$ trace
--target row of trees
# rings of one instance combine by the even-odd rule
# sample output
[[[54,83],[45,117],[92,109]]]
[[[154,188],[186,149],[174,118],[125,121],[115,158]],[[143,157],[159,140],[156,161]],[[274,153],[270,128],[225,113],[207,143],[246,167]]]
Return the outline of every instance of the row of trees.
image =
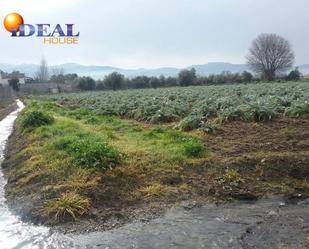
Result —
[[[207,76],[198,76],[194,68],[190,69],[186,69],[181,71],[177,77],[166,77],[164,76],[156,77],[138,76],[130,79],[119,73],[115,72],[108,75],[102,80],[95,81],[90,77],[79,77],[75,74],[69,74],[63,76],[64,81],[60,83],[71,82],[77,88],[81,90],[108,90],[131,89],[154,88],[165,87],[182,86],[201,85],[222,84],[245,83],[256,82],[260,80],[260,79],[254,77],[250,72],[246,71],[239,73],[223,72],[219,74],[214,74]],[[297,68],[285,76],[278,77],[278,80],[282,81],[299,81],[301,75]]]
[[[83,91],[100,90],[111,90],[130,89],[153,88],[165,87],[182,86],[201,85],[222,84],[245,83],[258,82],[260,79],[253,76],[253,74],[247,71],[243,71],[242,73],[223,72],[219,74],[212,74],[208,76],[197,76],[195,68],[190,69],[185,69],[179,72],[178,77],[164,77],[166,76],[155,77],[139,76],[132,78],[127,78],[123,75],[117,72],[114,72],[108,75],[102,80],[95,81],[92,77],[80,77],[76,74],[64,74],[63,70],[59,70],[57,74],[53,74],[49,79],[44,82],[48,82],[60,84],[69,84],[78,89]],[[278,80],[293,81],[297,81],[301,79],[301,74],[297,68],[285,76],[277,77]],[[9,84],[13,90],[18,91],[20,85],[18,79],[10,79]],[[37,80],[31,83],[40,82],[41,81]]]

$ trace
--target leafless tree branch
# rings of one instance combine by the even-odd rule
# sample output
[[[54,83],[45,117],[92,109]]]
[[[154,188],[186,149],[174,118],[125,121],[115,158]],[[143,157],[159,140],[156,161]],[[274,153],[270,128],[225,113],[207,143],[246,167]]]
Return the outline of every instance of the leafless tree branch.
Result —
[[[276,34],[261,34],[253,41],[251,46],[249,50],[249,54],[247,57],[247,62],[253,71],[259,74],[265,79],[270,81],[274,79],[277,73],[284,72],[293,66],[295,56],[292,50],[290,43],[285,39]]]

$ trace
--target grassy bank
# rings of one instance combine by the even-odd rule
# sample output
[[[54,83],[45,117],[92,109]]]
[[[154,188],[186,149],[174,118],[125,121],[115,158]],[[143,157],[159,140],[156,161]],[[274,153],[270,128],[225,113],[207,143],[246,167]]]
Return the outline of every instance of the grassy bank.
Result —
[[[187,200],[202,203],[209,200],[224,201],[231,199],[254,199],[267,193],[308,195],[309,189],[308,179],[309,139],[309,120],[284,118],[266,123],[248,123],[236,121],[223,124],[214,134],[208,134],[202,131],[183,132],[164,125],[152,125],[105,115],[99,115],[92,111],[78,107],[70,108],[52,102],[28,100],[26,109],[18,119],[14,133],[11,138],[6,159],[3,166],[8,180],[6,192],[10,207],[25,218],[33,221],[54,224],[86,217],[94,219],[102,224],[112,218],[124,221],[140,216],[141,210],[146,213],[155,213],[171,205]]]
[[[209,154],[199,138],[195,136],[160,127],[145,128],[141,125],[132,122],[104,116],[98,116],[82,109],[71,111],[54,104],[30,101],[27,108],[17,121],[16,134],[21,142],[23,149],[9,159],[9,164],[14,164],[10,168],[5,166],[8,170],[9,181],[7,189],[8,196],[13,198],[22,194],[27,195],[35,207],[31,212],[37,219],[52,222],[56,222],[81,215],[90,211],[90,207],[109,207],[125,205],[129,205],[145,198],[150,201],[172,196],[171,201],[181,198],[188,192],[188,187],[181,180],[182,163],[198,161]],[[176,187],[165,183],[175,181]],[[20,150],[18,142],[15,149]]]

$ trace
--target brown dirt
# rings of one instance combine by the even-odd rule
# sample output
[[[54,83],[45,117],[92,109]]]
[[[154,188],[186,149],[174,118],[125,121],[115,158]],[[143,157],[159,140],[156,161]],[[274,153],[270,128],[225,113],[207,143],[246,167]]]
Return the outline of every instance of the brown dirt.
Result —
[[[259,123],[249,123],[238,121],[223,124],[219,133],[212,135],[205,135],[204,138],[205,145],[210,148],[213,154],[213,163],[218,166],[216,170],[211,169],[210,172],[217,171],[217,173],[209,174],[209,181],[218,176],[218,172],[224,173],[225,169],[233,169],[240,173],[240,177],[244,179],[244,183],[237,186],[222,187],[214,182],[210,188],[210,192],[214,192],[216,196],[226,198],[230,196],[234,198],[249,199],[269,193],[284,194],[294,196],[295,192],[300,193],[304,196],[308,196],[309,192],[308,180],[309,176],[309,120],[303,119],[280,118],[269,122]]]
[[[261,123],[247,123],[238,121],[227,123],[222,126],[222,131],[218,134],[204,137],[205,144],[211,148],[214,154],[215,159],[228,166],[230,165],[242,171],[254,170],[256,175],[260,177],[265,176],[271,177],[286,176],[290,176],[304,179],[309,176],[309,120],[303,119],[280,118],[269,122]]]
[[[5,107],[1,107],[0,105],[0,122],[3,119],[9,114],[15,110],[16,110],[17,107],[16,103],[11,103],[13,104],[6,105]]]
[[[207,145],[211,147],[216,157],[220,159],[225,159],[233,157],[244,156],[254,153],[285,152],[294,153],[309,152],[309,120],[303,119],[280,118],[275,120],[263,123],[249,123],[238,121],[223,124],[222,129],[223,131],[218,134],[205,136],[204,140]]]

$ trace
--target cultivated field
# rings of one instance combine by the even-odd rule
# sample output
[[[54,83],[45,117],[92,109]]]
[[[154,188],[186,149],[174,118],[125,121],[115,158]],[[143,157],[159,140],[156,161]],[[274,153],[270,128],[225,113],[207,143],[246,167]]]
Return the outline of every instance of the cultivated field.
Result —
[[[47,100],[51,100],[71,108],[82,107],[95,112],[96,114],[109,115],[114,115],[152,123],[178,122],[182,120],[181,126],[185,129],[203,127],[203,122],[217,117],[220,121],[234,120],[253,121],[267,121],[279,116],[300,117],[309,117],[309,83],[265,83],[263,84],[252,84],[244,85],[196,87],[179,88],[167,88],[151,90],[136,90],[113,92],[104,92],[72,94],[65,94],[40,98]]]

